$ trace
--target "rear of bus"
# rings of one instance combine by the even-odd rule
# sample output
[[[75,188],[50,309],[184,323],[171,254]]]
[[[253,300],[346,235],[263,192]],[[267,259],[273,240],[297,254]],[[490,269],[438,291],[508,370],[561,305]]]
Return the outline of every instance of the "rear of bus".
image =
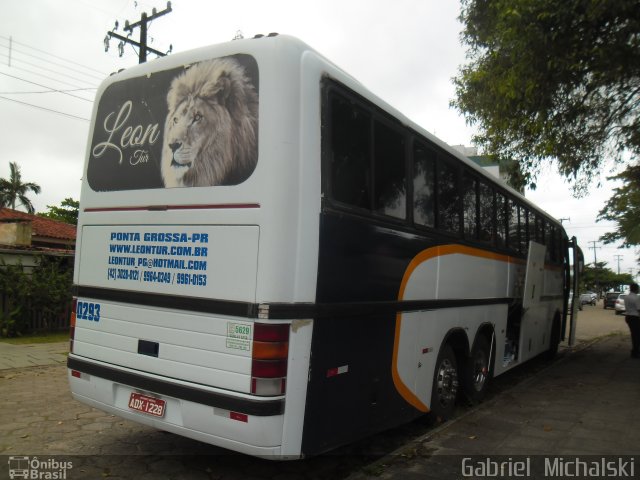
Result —
[[[104,81],[96,98],[83,177],[74,282],[75,302],[68,369],[72,395],[81,402],[136,422],[248,454],[272,458],[299,458],[309,362],[312,320],[272,318],[267,303],[314,302],[320,193],[319,157],[300,162],[302,122],[300,108],[300,60],[305,46],[283,36],[238,41],[170,56],[119,73]]]

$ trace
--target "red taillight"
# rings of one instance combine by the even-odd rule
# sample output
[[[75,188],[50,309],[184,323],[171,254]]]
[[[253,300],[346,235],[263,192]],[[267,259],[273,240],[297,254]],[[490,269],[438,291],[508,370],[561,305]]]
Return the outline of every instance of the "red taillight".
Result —
[[[285,391],[288,360],[289,324],[277,324],[255,323],[253,335],[252,353],[251,392],[256,395],[267,396],[282,395]]]
[[[77,299],[76,297],[73,297],[72,302],[72,309],[70,315],[70,343],[69,348],[71,353],[73,353],[74,340],[75,334],[76,319]]]
[[[287,369],[287,358],[283,360],[258,360],[254,359],[252,362],[252,376],[263,378],[279,378],[286,377]]]

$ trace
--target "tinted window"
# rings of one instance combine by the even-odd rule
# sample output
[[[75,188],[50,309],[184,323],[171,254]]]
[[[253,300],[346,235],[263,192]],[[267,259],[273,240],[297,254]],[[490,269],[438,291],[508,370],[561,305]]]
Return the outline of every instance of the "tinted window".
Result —
[[[405,146],[404,137],[398,132],[376,120],[374,131],[374,148],[375,208],[377,212],[400,218],[406,218],[406,179]]]
[[[518,251],[520,250],[519,231],[519,207],[513,200],[509,200],[510,213],[509,218],[509,233],[508,242],[511,249]]]
[[[370,125],[371,119],[370,114],[353,103],[335,94],[331,101],[331,170],[332,192],[334,199],[353,206],[365,208],[370,208],[370,143],[371,130]]]
[[[528,253],[529,235],[528,223],[529,221],[529,214],[527,209],[523,207],[520,207],[520,246],[520,252],[526,255]]]
[[[464,194],[463,203],[463,230],[465,238],[473,239],[477,239],[478,233],[478,216],[477,211],[478,209],[477,180],[466,173],[463,177],[463,190]]]
[[[536,217],[536,230],[535,235],[536,241],[542,244],[545,244],[545,223],[543,219],[539,217]]]
[[[487,242],[492,242],[494,233],[494,193],[492,188],[481,182],[479,187],[480,197],[479,195],[480,203],[480,221],[479,236],[480,240]]]
[[[496,238],[498,246],[506,246],[507,237],[508,213],[506,206],[506,200],[505,196],[499,193],[496,193],[496,219],[497,223],[496,230]]]
[[[433,227],[435,224],[435,173],[436,155],[434,151],[416,142],[413,151],[413,198],[414,220],[416,224]]]
[[[443,160],[439,159],[437,163],[437,200],[438,222],[438,228],[448,232],[459,233],[460,227],[460,196],[458,188],[458,169]]]

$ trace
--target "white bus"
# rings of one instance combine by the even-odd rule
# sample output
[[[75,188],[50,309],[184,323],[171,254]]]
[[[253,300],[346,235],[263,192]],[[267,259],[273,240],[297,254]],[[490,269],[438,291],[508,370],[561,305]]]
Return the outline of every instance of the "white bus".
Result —
[[[77,400],[127,419],[246,454],[275,459],[293,459],[317,454],[429,413],[446,420],[460,395],[481,401],[490,379],[543,352],[554,354],[565,335],[569,309],[569,241],[561,224],[373,95],[358,82],[297,39],[272,35],[204,48],[159,59],[113,75],[100,86],[94,108],[83,177],[74,280],[75,300],[68,370],[71,391]]]

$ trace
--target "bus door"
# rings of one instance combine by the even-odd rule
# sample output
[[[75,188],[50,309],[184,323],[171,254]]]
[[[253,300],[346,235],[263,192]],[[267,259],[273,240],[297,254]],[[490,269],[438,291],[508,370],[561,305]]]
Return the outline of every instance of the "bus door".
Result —
[[[546,246],[530,240],[529,246],[525,277],[523,304],[523,315],[521,323],[519,351],[518,361],[523,361],[536,355],[540,349],[538,332],[540,328],[541,308],[543,308],[541,300],[544,290],[544,274]]]

